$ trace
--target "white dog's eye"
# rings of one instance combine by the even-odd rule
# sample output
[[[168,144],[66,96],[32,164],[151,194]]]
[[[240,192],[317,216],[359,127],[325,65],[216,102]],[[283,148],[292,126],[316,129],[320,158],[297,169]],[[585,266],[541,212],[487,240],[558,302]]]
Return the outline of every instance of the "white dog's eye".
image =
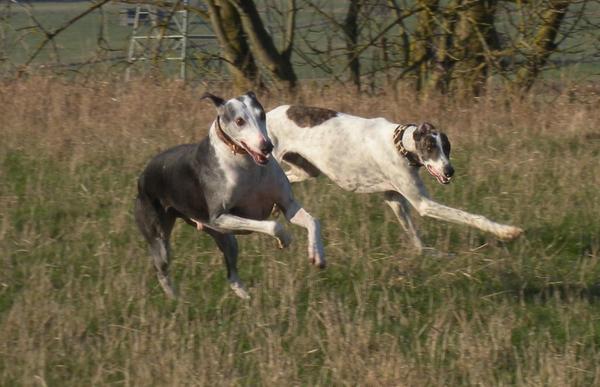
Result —
[[[237,118],[235,121],[236,124],[241,127],[242,126],[245,124],[245,120],[244,119],[240,117],[241,118]]]

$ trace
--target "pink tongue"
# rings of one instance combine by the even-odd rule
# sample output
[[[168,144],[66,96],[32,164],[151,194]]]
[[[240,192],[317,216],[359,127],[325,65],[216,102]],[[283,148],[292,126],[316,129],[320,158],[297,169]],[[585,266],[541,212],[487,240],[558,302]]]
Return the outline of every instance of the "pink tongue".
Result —
[[[264,156],[260,154],[256,153],[252,153],[252,155],[256,162],[262,163],[268,159]]]
[[[427,168],[428,172],[433,176],[440,182],[444,183],[446,181],[444,177],[435,173],[432,168],[428,167]]]

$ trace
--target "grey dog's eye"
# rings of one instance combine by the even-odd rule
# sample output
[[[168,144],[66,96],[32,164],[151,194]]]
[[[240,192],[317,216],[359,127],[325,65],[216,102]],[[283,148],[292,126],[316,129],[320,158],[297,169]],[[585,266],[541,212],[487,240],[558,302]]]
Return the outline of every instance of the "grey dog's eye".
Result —
[[[245,120],[242,118],[237,118],[235,121],[236,124],[241,127],[242,126],[245,124]]]

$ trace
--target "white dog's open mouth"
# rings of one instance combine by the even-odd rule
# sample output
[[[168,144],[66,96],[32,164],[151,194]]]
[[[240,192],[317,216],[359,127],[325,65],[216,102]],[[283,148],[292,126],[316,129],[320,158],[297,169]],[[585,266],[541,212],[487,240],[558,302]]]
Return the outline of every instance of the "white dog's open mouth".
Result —
[[[265,155],[259,152],[255,152],[252,150],[242,141],[241,144],[243,147],[258,165],[266,165],[269,161],[269,154]]]
[[[430,165],[426,165],[426,167],[429,173],[437,179],[439,183],[443,184],[447,184],[450,183],[451,178],[449,177],[447,177],[440,173],[437,173]]]

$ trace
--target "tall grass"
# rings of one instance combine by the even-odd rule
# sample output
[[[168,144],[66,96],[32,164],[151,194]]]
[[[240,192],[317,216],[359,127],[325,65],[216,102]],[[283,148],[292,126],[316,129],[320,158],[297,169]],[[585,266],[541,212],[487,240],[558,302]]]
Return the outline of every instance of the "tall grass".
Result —
[[[304,230],[289,226],[295,244],[280,252],[273,239],[260,235],[240,236],[240,274],[249,286],[251,301],[241,301],[227,287],[222,258],[210,239],[181,223],[174,230],[172,273],[183,297],[175,302],[166,300],[156,280],[144,244],[133,223],[131,210],[137,176],[152,154],[175,144],[199,140],[215,115],[210,104],[198,101],[199,91],[174,83],[132,83],[127,87],[115,83],[67,84],[45,77],[0,84],[0,264],[0,385],[79,385],[102,384],[143,385],[594,385],[600,384],[599,178],[600,118],[598,93],[570,94],[534,95],[522,101],[500,93],[463,106],[444,99],[417,101],[410,95],[353,96],[342,90],[318,91],[307,89],[300,98],[303,102],[366,116],[383,116],[397,122],[431,121],[450,135],[457,174],[453,185],[441,187],[424,175],[432,196],[441,202],[523,227],[527,234],[516,242],[505,244],[477,231],[415,216],[425,243],[441,252],[422,257],[411,253],[410,243],[379,195],[356,195],[343,192],[324,177],[294,186],[295,194],[308,210],[321,219],[329,267],[319,272],[307,263]],[[261,97],[268,109],[289,101],[274,95]]]

